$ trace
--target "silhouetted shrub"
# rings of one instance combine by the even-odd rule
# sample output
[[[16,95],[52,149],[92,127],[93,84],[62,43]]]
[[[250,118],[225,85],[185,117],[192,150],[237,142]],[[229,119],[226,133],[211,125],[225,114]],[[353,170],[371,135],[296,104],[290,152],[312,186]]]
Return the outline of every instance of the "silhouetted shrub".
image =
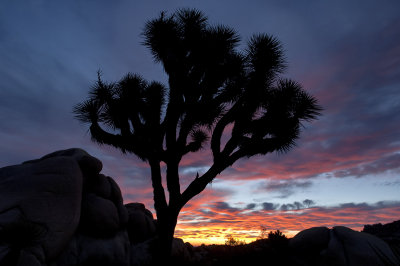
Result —
[[[238,239],[235,239],[233,236],[229,235],[228,236],[225,242],[225,245],[231,246],[235,246],[244,245],[246,244],[245,241],[242,241]]]
[[[260,234],[257,238],[257,240],[259,240],[266,239],[267,237],[267,227],[261,225],[260,228]]]
[[[287,237],[279,230],[275,230],[277,231],[270,231],[268,234],[268,239],[271,241],[276,241],[282,239],[286,239],[287,241]]]
[[[281,231],[277,230],[275,231],[270,231],[268,234],[268,241],[270,242],[271,246],[275,248],[280,249],[287,247],[288,243],[288,239]]]

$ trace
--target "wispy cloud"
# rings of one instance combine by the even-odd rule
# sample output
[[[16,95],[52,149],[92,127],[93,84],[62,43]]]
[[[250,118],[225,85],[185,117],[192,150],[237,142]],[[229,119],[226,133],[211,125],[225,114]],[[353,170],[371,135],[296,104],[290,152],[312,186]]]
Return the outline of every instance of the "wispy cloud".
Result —
[[[400,217],[400,202],[390,202],[384,201],[373,203],[345,203],[332,206],[323,206],[305,207],[306,200],[301,203],[297,202],[298,206],[294,203],[282,205],[277,209],[274,204],[262,204],[267,207],[250,213],[246,212],[241,212],[236,209],[232,212],[227,212],[228,206],[225,205],[212,207],[209,216],[205,213],[201,213],[203,220],[192,223],[179,223],[177,229],[177,236],[182,237],[187,237],[192,239],[197,238],[200,243],[205,240],[206,233],[215,237],[219,237],[223,240],[227,233],[238,232],[235,237],[246,238],[253,240],[258,236],[260,229],[260,225],[264,226],[269,230],[281,230],[285,233],[291,235],[295,232],[316,226],[322,226],[331,227],[340,225],[349,227],[355,230],[361,230],[365,224],[384,223],[392,222],[394,217]],[[190,213],[196,213],[198,210],[191,209]],[[288,208],[281,207],[286,206],[292,205]],[[224,211],[220,212],[220,206]]]
[[[274,180],[272,181],[267,181],[265,188],[266,192],[276,192],[280,194],[279,198],[286,198],[293,194],[298,190],[304,190],[311,187],[313,182],[309,181],[285,180],[277,181],[278,180]]]

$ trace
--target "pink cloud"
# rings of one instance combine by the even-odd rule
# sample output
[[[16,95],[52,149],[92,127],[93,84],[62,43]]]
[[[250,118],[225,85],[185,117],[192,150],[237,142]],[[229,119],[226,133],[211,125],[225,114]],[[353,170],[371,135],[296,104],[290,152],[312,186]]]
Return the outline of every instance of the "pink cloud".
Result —
[[[331,207],[314,207],[295,210],[284,211],[276,210],[265,210],[253,211],[243,210],[219,203],[207,205],[208,211],[206,212],[201,209],[191,209],[193,217],[202,217],[202,219],[190,221],[184,214],[183,217],[184,223],[179,223],[177,227],[176,236],[184,238],[197,239],[196,243],[206,242],[208,236],[217,237],[222,240],[226,237],[227,232],[235,237],[252,241],[257,237],[261,226],[265,226],[268,231],[279,229],[290,236],[297,232],[311,227],[320,226],[332,227],[341,225],[349,227],[355,230],[361,230],[365,224],[384,223],[392,222],[400,217],[400,202],[379,202],[374,204],[368,204],[364,203],[360,204],[349,203]]]

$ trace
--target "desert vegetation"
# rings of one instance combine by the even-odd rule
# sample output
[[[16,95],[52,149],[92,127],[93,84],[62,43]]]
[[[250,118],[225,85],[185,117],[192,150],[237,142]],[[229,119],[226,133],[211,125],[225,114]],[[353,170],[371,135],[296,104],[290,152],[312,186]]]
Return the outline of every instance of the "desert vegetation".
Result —
[[[99,72],[97,81],[90,90],[88,99],[76,105],[74,111],[77,119],[90,125],[90,133],[93,141],[113,146],[125,153],[130,153],[147,162],[151,170],[151,177],[161,250],[164,250],[166,258],[170,252],[174,233],[180,211],[194,197],[200,193],[222,172],[240,159],[276,152],[286,152],[293,148],[300,135],[304,121],[313,121],[319,116],[322,109],[315,98],[304,90],[301,85],[295,81],[281,77],[287,66],[282,45],[276,37],[266,34],[253,34],[243,51],[239,51],[240,38],[234,29],[223,25],[213,26],[202,12],[192,9],[182,9],[170,15],[162,11],[160,16],[147,22],[143,32],[144,44],[151,52],[156,62],[161,63],[168,78],[168,86],[155,81],[149,82],[137,74],[128,73],[118,82],[104,82]],[[197,173],[186,189],[181,189],[179,165],[184,157],[208,147],[211,152],[212,159],[209,168],[203,173]],[[162,163],[166,165],[165,177],[161,169]],[[168,198],[162,181],[165,178]]]
[[[243,241],[228,235],[224,245],[202,245],[198,247],[193,247],[193,252],[201,255],[197,261],[193,262],[193,265],[241,265],[293,265],[293,258],[290,254],[289,244],[289,240],[280,230],[271,231],[266,234],[262,233],[267,231],[260,230],[260,237],[255,241],[247,244]]]

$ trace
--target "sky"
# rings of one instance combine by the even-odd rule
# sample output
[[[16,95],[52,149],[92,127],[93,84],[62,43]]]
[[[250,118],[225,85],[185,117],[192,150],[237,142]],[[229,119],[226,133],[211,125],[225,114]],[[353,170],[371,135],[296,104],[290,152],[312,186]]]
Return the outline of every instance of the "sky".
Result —
[[[53,151],[75,147],[82,148],[103,162],[103,173],[114,178],[121,188],[125,202],[142,202],[155,214],[148,166],[133,155],[123,155],[118,150],[91,142],[88,128],[73,118],[72,107],[86,98],[90,87],[96,80],[96,71],[101,70],[105,80],[116,81],[128,72],[137,73],[149,80],[157,80],[167,85],[167,78],[161,65],[155,63],[149,51],[142,45],[143,39],[141,35],[145,22],[158,16],[162,10],[171,13],[180,8],[195,8],[207,15],[211,25],[223,24],[234,28],[241,37],[242,42],[238,49],[242,49],[253,34],[268,33],[279,39],[283,45],[288,66],[284,76],[299,81],[308,92],[316,97],[324,109],[318,121],[306,123],[296,147],[284,154],[272,154],[241,160],[223,172],[204,191],[185,206],[180,214],[175,236],[195,244],[223,243],[228,235],[249,242],[259,236],[261,225],[268,230],[280,230],[289,236],[312,226],[346,226],[360,231],[364,224],[385,223],[400,219],[400,16],[400,2],[396,0],[369,1],[312,1],[221,0],[153,1],[99,1],[1,0],[0,5],[0,167],[18,164],[24,161],[41,157]],[[183,161],[180,170],[184,187],[197,172],[204,173],[209,167],[209,154],[204,150]]]

